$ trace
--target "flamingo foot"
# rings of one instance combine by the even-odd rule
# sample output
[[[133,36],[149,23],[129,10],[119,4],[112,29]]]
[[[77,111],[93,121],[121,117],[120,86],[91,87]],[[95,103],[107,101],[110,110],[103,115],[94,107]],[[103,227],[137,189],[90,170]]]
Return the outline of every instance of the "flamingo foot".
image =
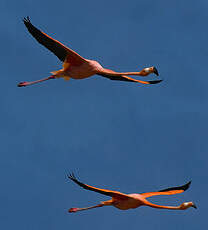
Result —
[[[21,82],[16,86],[20,87],[24,87],[30,84],[27,83],[29,82]]]
[[[70,213],[78,211],[78,208],[71,208],[67,211]]]

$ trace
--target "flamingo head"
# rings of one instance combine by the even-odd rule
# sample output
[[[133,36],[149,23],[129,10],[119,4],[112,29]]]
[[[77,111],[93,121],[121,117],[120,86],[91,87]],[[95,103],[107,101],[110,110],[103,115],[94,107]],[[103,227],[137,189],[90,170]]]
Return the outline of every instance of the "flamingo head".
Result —
[[[153,73],[157,75],[158,76],[159,76],[158,69],[157,71],[156,67],[152,66],[152,67],[145,68],[141,71],[144,75],[145,76],[151,73]]]
[[[196,205],[192,202],[185,202],[181,204],[180,207],[182,210],[188,209],[188,208],[192,207],[196,209],[197,209]]]

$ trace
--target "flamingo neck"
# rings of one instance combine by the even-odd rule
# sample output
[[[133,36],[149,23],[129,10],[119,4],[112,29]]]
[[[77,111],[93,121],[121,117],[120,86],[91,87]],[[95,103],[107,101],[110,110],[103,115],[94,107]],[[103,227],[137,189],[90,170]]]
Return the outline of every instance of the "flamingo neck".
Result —
[[[142,71],[138,72],[116,72],[111,70],[105,69],[103,70],[102,70],[101,74],[105,74],[113,76],[117,76],[128,75],[132,75],[143,76],[147,75]]]
[[[104,75],[116,76],[131,75],[146,76],[150,73],[147,73],[143,70],[139,72],[116,72],[112,70],[103,68],[103,69],[97,72],[97,74]]]
[[[167,206],[159,205],[151,203],[146,200],[145,200],[144,204],[147,206],[149,206],[153,208],[163,209],[178,210],[182,210],[181,206]]]
[[[144,76],[143,72],[139,71],[141,72],[122,72],[124,73],[120,72],[122,73],[118,72],[119,75],[131,75]]]

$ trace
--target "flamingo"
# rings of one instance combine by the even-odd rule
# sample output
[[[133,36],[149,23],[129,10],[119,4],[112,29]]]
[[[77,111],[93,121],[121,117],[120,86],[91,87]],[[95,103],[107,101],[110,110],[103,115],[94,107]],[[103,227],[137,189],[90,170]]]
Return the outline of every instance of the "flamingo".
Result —
[[[104,201],[97,205],[84,208],[71,208],[67,211],[70,213],[96,208],[106,206],[113,206],[121,210],[134,209],[141,206],[148,206],[154,208],[162,209],[179,210],[185,210],[191,207],[195,208],[196,210],[196,205],[192,202],[185,202],[178,206],[166,206],[154,204],[148,201],[146,198],[159,195],[171,195],[184,192],[188,189],[191,183],[191,181],[184,185],[176,187],[173,187],[161,190],[156,192],[152,192],[137,194],[126,194],[116,191],[109,190],[97,188],[83,183],[77,180],[73,173],[67,176],[70,179],[83,188],[87,190],[93,191],[104,195],[109,196],[113,199],[105,201]]]
[[[26,86],[52,79],[63,78],[68,81],[70,78],[77,79],[82,79],[90,77],[96,74],[111,80],[117,80],[122,81],[135,82],[145,84],[155,84],[160,82],[163,80],[145,81],[137,80],[124,75],[133,75],[146,76],[152,73],[159,75],[157,70],[154,66],[145,68],[139,72],[115,72],[115,71],[103,68],[97,61],[85,59],[77,53],[41,31],[32,24],[29,17],[25,17],[23,21],[28,30],[31,34],[40,44],[44,46],[57,56],[63,63],[63,68],[59,70],[51,72],[53,74],[46,78],[40,80],[29,82],[21,82],[17,85],[20,87]]]

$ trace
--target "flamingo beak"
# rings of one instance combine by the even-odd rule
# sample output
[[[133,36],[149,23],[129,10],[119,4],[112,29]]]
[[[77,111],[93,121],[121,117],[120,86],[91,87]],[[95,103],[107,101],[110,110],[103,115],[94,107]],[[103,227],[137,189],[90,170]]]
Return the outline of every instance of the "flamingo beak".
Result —
[[[154,73],[158,76],[159,76],[158,69],[157,71],[156,67],[153,67],[153,73]]]
[[[197,206],[193,203],[192,207],[196,209],[197,209]]]

